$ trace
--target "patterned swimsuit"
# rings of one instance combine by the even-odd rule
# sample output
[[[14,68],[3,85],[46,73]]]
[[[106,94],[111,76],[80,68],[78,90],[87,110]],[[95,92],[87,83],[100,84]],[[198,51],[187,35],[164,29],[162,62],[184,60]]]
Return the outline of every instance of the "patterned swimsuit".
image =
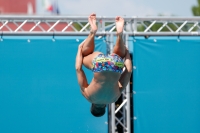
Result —
[[[100,54],[96,57],[95,57],[92,63],[93,64],[92,71],[95,72],[110,71],[122,73],[124,65],[124,63],[121,57],[116,54],[107,55],[101,54]]]

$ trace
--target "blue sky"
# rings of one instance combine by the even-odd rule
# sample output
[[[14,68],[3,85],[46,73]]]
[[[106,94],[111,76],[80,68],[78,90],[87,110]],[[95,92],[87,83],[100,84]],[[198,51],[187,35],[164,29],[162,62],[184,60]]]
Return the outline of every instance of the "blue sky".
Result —
[[[127,16],[145,16],[149,15],[156,16],[159,14],[169,15],[184,16],[192,16],[191,8],[193,5],[197,5],[197,0],[165,0],[167,1],[159,0],[97,0],[57,0],[61,14],[62,15],[82,15],[86,16],[93,12],[94,12],[99,16],[114,16],[118,15],[122,16],[126,15]],[[49,12],[45,11],[42,5],[42,0],[37,0],[37,14],[50,14]],[[53,1],[55,0],[51,0],[49,1]]]

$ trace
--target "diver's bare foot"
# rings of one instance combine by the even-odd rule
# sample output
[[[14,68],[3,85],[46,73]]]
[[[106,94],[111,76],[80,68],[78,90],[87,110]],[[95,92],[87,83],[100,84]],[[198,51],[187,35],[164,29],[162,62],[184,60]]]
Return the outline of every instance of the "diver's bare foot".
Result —
[[[95,15],[94,13],[90,15],[88,19],[89,23],[91,27],[91,31],[90,32],[95,34],[97,30],[96,19],[96,13]]]
[[[115,19],[116,25],[117,34],[122,34],[123,32],[124,23],[124,19],[121,17],[117,16]]]

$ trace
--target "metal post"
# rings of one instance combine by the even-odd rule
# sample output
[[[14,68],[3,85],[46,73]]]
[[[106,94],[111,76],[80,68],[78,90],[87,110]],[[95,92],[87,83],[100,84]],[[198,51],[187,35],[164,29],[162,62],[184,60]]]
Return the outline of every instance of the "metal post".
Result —
[[[111,106],[111,125],[112,133],[115,133],[115,103],[112,103]],[[110,55],[113,51],[113,34],[111,34],[110,37]]]
[[[111,34],[110,37],[110,55],[113,51],[113,46],[114,48],[113,39],[113,34]]]
[[[112,130],[111,129],[112,133],[115,133],[115,103],[112,103],[111,106],[111,128]]]
[[[135,17],[134,22],[134,27],[133,25],[134,29],[133,28],[134,32],[137,32],[137,19]]]
[[[125,89],[124,91],[123,98],[123,102],[125,102],[125,104],[122,109],[123,109],[122,114],[123,112],[122,116],[123,114],[123,123],[126,127],[126,107],[125,109],[127,102]],[[127,129],[128,128],[123,128],[124,133],[126,133]],[[121,103],[121,105],[122,105],[122,104]]]
[[[127,132],[126,121],[126,109],[127,100],[126,96],[126,92],[125,89],[123,94],[122,92],[123,97],[121,98],[123,98],[123,102],[125,102],[126,100],[126,104],[123,106],[122,110],[123,108],[122,114],[123,112],[122,116],[123,114],[123,124],[124,124],[126,128],[123,128],[123,132],[126,133],[127,133],[126,130]],[[123,35],[123,41],[126,45],[126,35]],[[128,27],[125,26],[124,28],[125,32],[127,29],[126,28]],[[127,24],[127,22],[125,22],[125,25],[128,25]]]
[[[130,126],[131,122],[131,120],[130,116],[131,118],[130,113],[130,83],[129,83],[126,88],[126,95],[127,101],[126,114],[127,128],[127,133],[131,133],[131,124]],[[126,45],[128,49],[128,40],[129,36],[127,33],[125,38],[126,40]]]

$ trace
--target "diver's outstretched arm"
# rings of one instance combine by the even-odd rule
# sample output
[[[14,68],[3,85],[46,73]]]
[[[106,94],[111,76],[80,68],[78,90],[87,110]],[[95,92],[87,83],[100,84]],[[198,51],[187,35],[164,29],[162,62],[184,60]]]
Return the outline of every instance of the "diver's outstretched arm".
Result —
[[[82,69],[83,57],[82,53],[82,49],[83,45],[81,44],[80,43],[78,50],[76,58],[76,64],[75,65],[76,71],[78,82],[82,91],[84,92],[84,89],[87,88],[88,84],[87,79],[83,70]]]

